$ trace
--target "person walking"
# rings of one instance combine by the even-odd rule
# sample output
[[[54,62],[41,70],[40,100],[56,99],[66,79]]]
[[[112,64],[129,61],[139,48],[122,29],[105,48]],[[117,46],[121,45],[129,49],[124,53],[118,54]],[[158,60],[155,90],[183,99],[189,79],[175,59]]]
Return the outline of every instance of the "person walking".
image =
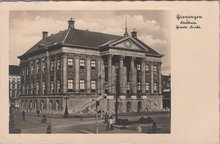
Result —
[[[23,121],[25,120],[25,111],[23,109],[22,113]]]
[[[49,123],[47,127],[47,132],[48,134],[52,133],[52,127],[50,123]]]
[[[157,126],[156,122],[153,122],[152,125],[152,133],[156,133]]]
[[[109,120],[110,130],[113,130],[113,117],[111,116]]]

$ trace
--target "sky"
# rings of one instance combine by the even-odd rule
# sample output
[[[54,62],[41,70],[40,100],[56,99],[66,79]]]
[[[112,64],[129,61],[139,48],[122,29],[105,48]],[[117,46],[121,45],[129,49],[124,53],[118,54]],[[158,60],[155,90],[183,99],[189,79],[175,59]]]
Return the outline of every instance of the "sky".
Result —
[[[75,21],[75,28],[80,29],[106,33],[118,35],[123,35],[125,30],[125,17],[127,20],[127,26],[129,34],[134,28],[138,34],[138,38],[155,50],[164,56],[162,59],[162,74],[169,74],[171,66],[170,57],[171,42],[170,37],[170,11],[146,10],[137,10],[139,11],[131,10],[122,11],[117,10],[113,11],[83,11],[79,10],[77,11],[11,11],[9,15],[9,32],[10,35],[9,62],[12,65],[19,65],[19,59],[16,57],[21,55],[29,49],[42,38],[42,31],[48,31],[49,35],[57,33],[68,28],[67,21],[72,17]]]

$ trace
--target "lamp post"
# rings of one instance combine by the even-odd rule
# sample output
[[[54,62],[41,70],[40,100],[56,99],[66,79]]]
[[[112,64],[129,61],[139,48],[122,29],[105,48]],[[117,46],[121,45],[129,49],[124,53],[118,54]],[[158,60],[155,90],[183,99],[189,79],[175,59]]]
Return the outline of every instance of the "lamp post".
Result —
[[[63,98],[66,100],[65,112],[64,113],[64,118],[68,118],[69,117],[68,110],[67,99],[68,101],[69,97],[68,95]]]
[[[119,65],[120,64],[116,63],[116,96],[115,111],[115,121],[116,125],[118,121],[118,99],[120,90],[119,79]]]

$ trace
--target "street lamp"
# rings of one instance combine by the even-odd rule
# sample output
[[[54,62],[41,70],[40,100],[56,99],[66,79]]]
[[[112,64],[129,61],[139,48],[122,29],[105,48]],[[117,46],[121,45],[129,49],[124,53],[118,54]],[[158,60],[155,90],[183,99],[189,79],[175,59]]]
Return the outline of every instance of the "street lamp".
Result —
[[[118,99],[120,90],[119,79],[119,65],[120,64],[116,63],[116,96],[115,111],[115,123],[119,122],[118,121]]]
[[[64,118],[68,118],[69,115],[68,112],[67,99],[68,101],[69,97],[68,95],[63,98],[66,100],[66,105],[64,114]]]

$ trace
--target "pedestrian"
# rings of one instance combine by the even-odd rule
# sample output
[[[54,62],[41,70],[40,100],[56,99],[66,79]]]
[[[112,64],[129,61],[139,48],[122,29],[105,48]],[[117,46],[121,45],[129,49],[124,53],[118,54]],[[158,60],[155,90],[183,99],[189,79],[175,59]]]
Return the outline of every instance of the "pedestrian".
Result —
[[[109,117],[109,115],[107,111],[105,114],[105,121],[103,122],[108,123]]]
[[[46,114],[44,114],[41,122],[44,123],[46,123]]]
[[[23,121],[25,120],[25,111],[23,109],[22,113]]]
[[[111,115],[109,120],[110,130],[113,130],[113,117]]]
[[[47,133],[52,133],[52,127],[50,123],[49,123],[47,127]]]
[[[152,125],[152,133],[156,133],[157,126],[156,122],[153,122]]]

